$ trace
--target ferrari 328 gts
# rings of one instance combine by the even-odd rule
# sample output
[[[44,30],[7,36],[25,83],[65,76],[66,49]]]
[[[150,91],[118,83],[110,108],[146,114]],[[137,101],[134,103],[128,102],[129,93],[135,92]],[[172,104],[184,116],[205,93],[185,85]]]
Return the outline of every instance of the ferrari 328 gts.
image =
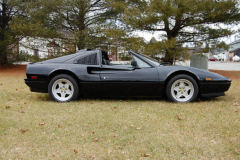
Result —
[[[59,102],[67,102],[75,100],[81,96],[86,97],[126,97],[130,98],[137,97],[161,97],[166,96],[170,102],[194,102],[198,96],[207,97],[211,97],[224,96],[231,84],[231,80],[221,75],[204,70],[190,67],[180,66],[164,66],[154,59],[144,55],[134,52],[130,50],[129,53],[132,59],[128,64],[110,64],[107,52],[100,50],[93,50],[85,49],[77,52],[77,53],[27,65],[25,83],[29,86],[31,91],[34,92],[48,93],[53,100]]]

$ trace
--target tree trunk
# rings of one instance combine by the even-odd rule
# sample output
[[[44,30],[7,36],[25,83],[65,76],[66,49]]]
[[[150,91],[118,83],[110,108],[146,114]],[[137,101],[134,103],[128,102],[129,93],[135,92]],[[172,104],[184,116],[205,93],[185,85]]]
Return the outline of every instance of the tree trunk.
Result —
[[[81,35],[79,38],[78,36],[77,44],[78,50],[84,49],[85,47],[85,42],[83,37]]]
[[[172,43],[172,44],[169,43],[166,49],[165,60],[171,64],[172,65],[173,65],[174,59],[176,52],[176,45],[174,41],[172,41],[173,39],[177,37],[178,33],[179,30],[174,31],[174,33],[172,30],[168,30],[166,31],[167,33],[168,41]]]
[[[0,17],[0,64],[6,64],[8,63],[7,54],[8,44],[6,42],[7,38],[6,34],[8,30],[8,26],[10,19],[10,18],[7,14],[8,10],[7,8],[7,4],[3,3],[2,2],[2,7]]]
[[[5,50],[6,47],[2,48],[0,50],[0,64],[8,64],[8,61],[6,49]],[[1,46],[1,45],[0,44],[0,46]]]
[[[6,39],[5,41],[6,37],[5,34],[5,30],[1,30],[0,33],[0,64],[6,64],[8,63],[7,54],[7,47],[8,45],[6,43]]]
[[[79,5],[78,21],[78,31],[77,42],[77,46],[79,50],[84,49],[86,47],[85,44],[86,33],[85,32],[86,27],[85,24],[85,6],[86,5],[83,4]]]
[[[174,59],[170,52],[172,51],[170,51],[167,49],[166,48],[165,61],[170,63],[172,66]]]
[[[82,33],[80,33],[77,38],[77,44],[78,50],[84,49],[85,47],[85,35]]]

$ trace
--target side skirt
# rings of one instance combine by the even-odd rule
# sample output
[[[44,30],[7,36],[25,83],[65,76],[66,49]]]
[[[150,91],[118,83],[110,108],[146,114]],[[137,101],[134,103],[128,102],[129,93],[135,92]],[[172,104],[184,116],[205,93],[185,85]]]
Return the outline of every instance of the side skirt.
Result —
[[[225,96],[225,93],[223,92],[219,92],[221,93],[213,93],[201,94],[202,97],[214,97]]]

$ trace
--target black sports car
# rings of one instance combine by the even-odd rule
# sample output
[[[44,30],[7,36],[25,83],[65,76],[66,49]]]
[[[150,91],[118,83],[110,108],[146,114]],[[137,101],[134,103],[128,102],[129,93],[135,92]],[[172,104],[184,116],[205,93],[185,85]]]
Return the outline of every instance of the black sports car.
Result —
[[[25,82],[30,88],[31,92],[36,92],[49,93],[52,99],[59,102],[66,102],[76,100],[79,96],[90,97],[160,97],[166,95],[169,100],[175,102],[193,102],[198,96],[209,97],[214,97],[226,95],[223,93],[228,90],[231,84],[231,80],[218,74],[196,68],[180,66],[163,66],[155,60],[147,56],[132,51],[128,51],[132,58],[131,62],[124,64],[110,64],[107,52],[100,50],[92,50],[84,49],[74,54],[27,65],[27,68]]]

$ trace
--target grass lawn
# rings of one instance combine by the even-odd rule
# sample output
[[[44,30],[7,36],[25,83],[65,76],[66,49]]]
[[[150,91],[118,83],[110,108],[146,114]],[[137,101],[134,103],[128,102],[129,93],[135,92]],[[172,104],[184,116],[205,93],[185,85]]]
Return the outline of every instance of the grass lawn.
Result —
[[[4,67],[0,68],[0,159],[112,159],[240,159],[240,72],[220,72],[233,79],[232,85],[226,96],[208,100],[199,100],[199,102],[184,104],[170,103],[162,99],[157,100],[147,99],[81,99],[75,102],[65,103],[59,103],[53,102],[47,94],[32,93],[24,83],[25,71],[25,66],[8,68]]]

